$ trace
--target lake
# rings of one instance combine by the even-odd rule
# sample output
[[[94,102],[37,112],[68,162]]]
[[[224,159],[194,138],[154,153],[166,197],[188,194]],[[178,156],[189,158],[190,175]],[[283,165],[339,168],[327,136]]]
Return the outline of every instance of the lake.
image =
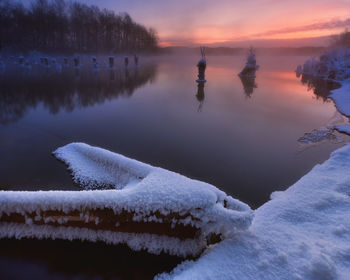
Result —
[[[94,74],[86,64],[79,72],[71,70],[56,75],[48,71],[24,70],[9,78],[5,73],[0,78],[0,185],[2,190],[23,190],[80,189],[73,184],[65,165],[56,160],[51,154],[56,148],[72,142],[83,142],[110,150],[152,165],[159,166],[214,185],[255,208],[266,202],[273,191],[286,189],[309,171],[313,166],[326,160],[332,151],[343,145],[349,138],[336,132],[322,141],[305,144],[298,140],[305,134],[332,124],[346,122],[345,118],[338,113],[333,103],[327,97],[330,88],[326,85],[299,80],[293,71],[309,57],[303,56],[258,56],[256,61],[260,66],[255,79],[240,79],[237,74],[241,71],[245,63],[245,57],[237,56],[207,57],[206,83],[198,86],[196,64],[200,58],[196,56],[177,56],[141,57],[139,67],[130,66],[126,71],[122,66],[113,71],[104,70]],[[11,246],[30,248],[42,247],[41,257],[52,265],[58,261],[45,259],[46,245],[53,250],[72,247],[64,242],[60,245],[56,242],[38,243],[32,242],[0,241],[7,248],[0,256],[0,267],[23,267],[24,271],[36,271],[37,279],[44,276],[48,268],[36,262],[34,266],[22,258],[14,260],[10,255],[21,256],[26,255],[18,249],[11,253]],[[145,277],[172,267],[181,260],[164,256],[151,258],[123,248],[119,256],[130,255],[127,259],[132,262],[133,258]],[[76,249],[94,255],[105,252],[99,246],[74,244]],[[124,261],[124,273],[108,274],[111,279],[128,279],[122,275],[131,268]],[[96,266],[93,275],[110,273],[110,268]],[[54,270],[67,272],[66,265],[59,265]],[[64,250],[60,249],[58,255],[64,259]],[[74,259],[81,258],[85,253],[74,255]],[[68,274],[77,272],[69,266]],[[151,263],[155,264],[152,269],[147,266]],[[132,279],[141,279],[139,274]],[[112,268],[116,264],[107,262]]]
[[[0,141],[0,185],[4,190],[75,189],[65,166],[56,160],[51,154],[56,148],[71,142],[82,142],[101,147],[150,164],[168,169],[212,184],[255,208],[268,200],[272,191],[285,189],[309,171],[314,165],[327,159],[331,151],[342,145],[341,141],[323,141],[317,145],[302,146],[297,140],[306,133],[329,124],[335,119],[340,118],[332,102],[316,95],[296,78],[294,69],[308,57],[300,56],[268,56],[258,57],[259,68],[255,82],[242,81],[237,75],[244,65],[245,58],[237,56],[209,57],[206,73],[207,81],[202,89],[196,87],[196,56],[178,57],[141,58],[141,65],[137,70],[131,65],[126,73],[123,68],[115,70],[114,76],[102,70],[97,76],[90,73],[81,73],[77,78],[73,73],[59,79],[54,77],[25,77],[21,80],[7,80],[1,86]]]

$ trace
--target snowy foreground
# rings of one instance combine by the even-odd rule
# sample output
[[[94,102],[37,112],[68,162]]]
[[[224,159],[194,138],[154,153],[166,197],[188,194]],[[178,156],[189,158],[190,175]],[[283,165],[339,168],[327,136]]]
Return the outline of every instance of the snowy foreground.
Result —
[[[69,166],[75,181],[93,190],[70,192],[60,191],[18,192],[0,191],[0,218],[13,213],[26,216],[23,224],[0,222],[0,237],[11,237],[18,238],[31,237],[40,238],[77,239],[95,241],[99,240],[114,244],[125,243],[135,250],[145,249],[152,253],[166,252],[184,256],[198,253],[205,249],[204,253],[195,261],[185,261],[168,274],[157,275],[157,279],[301,279],[350,279],[350,144],[334,152],[328,161],[316,167],[286,191],[272,193],[270,201],[253,212],[247,205],[228,196],[213,186],[205,183],[189,179],[178,174],[142,163],[105,150],[80,143],[72,143],[55,151],[55,155]],[[110,208],[117,216],[123,208],[135,214],[134,221],[154,222],[165,223],[168,213],[179,213],[172,226],[179,224],[191,225],[201,229],[202,235],[193,240],[145,233],[130,233],[82,228],[65,227],[65,220],[56,216],[44,216],[51,211],[62,211],[62,213],[73,213],[77,210],[82,212],[86,209]],[[220,243],[206,247],[205,235],[213,232],[220,233],[223,239]],[[91,211],[90,216],[86,213],[80,218],[97,225],[102,222],[91,216]],[[94,190],[100,186],[112,186],[116,190]],[[158,210],[162,215],[154,215]]]
[[[151,253],[157,254],[163,251],[171,255],[188,256],[195,256],[201,253],[211,241],[213,234],[224,239],[247,229],[251,224],[253,213],[249,206],[231,197],[209,184],[187,178],[179,174],[145,164],[108,151],[81,143],[73,143],[55,150],[55,156],[66,163],[72,172],[73,179],[88,190],[82,191],[42,191],[34,192],[0,191],[0,238],[8,237],[25,238],[76,239],[94,241],[102,241],[112,244],[124,243],[135,250],[146,250]],[[101,188],[110,187],[114,190],[95,190]]]
[[[180,265],[170,274],[158,275],[158,279],[254,279],[350,279],[350,152],[350,144],[346,146],[332,153],[331,158],[321,165],[316,166],[296,183],[285,191],[272,193],[271,200],[256,210],[252,225],[248,231],[225,240],[209,249],[196,261],[187,261]]]

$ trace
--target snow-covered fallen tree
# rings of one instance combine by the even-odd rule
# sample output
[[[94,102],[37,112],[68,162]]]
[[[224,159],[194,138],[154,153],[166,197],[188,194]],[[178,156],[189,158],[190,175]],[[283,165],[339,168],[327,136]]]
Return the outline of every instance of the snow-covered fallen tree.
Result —
[[[231,197],[209,184],[187,178],[179,174],[145,164],[108,151],[81,143],[73,143],[56,150],[53,155],[67,164],[72,173],[73,180],[88,190],[80,191],[40,191],[34,192],[0,191],[0,238],[9,237],[22,238],[26,237],[43,238],[79,239],[93,241],[102,241],[113,244],[125,243],[135,250],[145,250],[156,254],[163,251],[172,255],[187,256],[195,256],[201,253],[209,244],[239,233],[246,230],[251,224],[253,213],[249,206]],[[107,187],[113,190],[96,190]]]

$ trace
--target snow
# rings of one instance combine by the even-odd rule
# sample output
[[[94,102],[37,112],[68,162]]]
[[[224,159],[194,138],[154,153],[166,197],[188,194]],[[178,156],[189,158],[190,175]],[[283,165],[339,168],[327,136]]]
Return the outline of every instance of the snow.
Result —
[[[324,140],[331,140],[335,141],[336,140],[336,136],[333,132],[334,130],[333,126],[327,126],[316,129],[315,129],[310,132],[306,133],[301,137],[298,140],[299,142],[304,144],[315,143],[320,142]]]
[[[69,75],[73,75],[72,69],[81,71],[85,73],[96,73],[100,71],[107,72],[105,71],[116,70],[117,60],[121,62],[124,58],[120,56],[113,58],[113,64],[110,68],[109,63],[110,57],[101,55],[95,56],[90,56],[81,54],[77,54],[70,57],[58,55],[54,57],[45,55],[38,52],[34,51],[29,53],[25,56],[0,56],[0,75],[13,75],[24,74],[29,75],[46,74],[55,75],[60,74]],[[139,62],[139,58],[134,61],[134,66],[138,68]]]
[[[350,126],[349,124],[347,125],[338,125],[334,127],[340,132],[343,132],[349,134],[350,134]]]
[[[303,66],[298,66],[296,72],[304,75],[308,75],[316,77],[320,77],[328,80],[335,81],[343,81],[350,78],[350,73],[349,69],[350,65],[350,49],[346,48],[334,48],[327,51],[323,54],[317,59],[314,58],[306,61]]]
[[[201,236],[198,236],[196,246],[192,245],[188,247],[186,242],[176,247],[169,246],[163,248],[172,254],[187,255],[190,251],[194,256],[206,247],[205,238],[213,233],[219,234],[224,238],[245,230],[250,226],[253,216],[253,212],[249,206],[227,195],[210,184],[190,179],[179,174],[136,161],[100,148],[94,147],[81,143],[72,143],[56,150],[54,154],[57,158],[65,162],[71,171],[75,181],[88,190],[82,191],[40,191],[36,192],[0,191],[0,214],[18,213],[22,215],[35,212],[40,218],[40,212],[51,210],[62,211],[66,213],[76,210],[82,212],[86,209],[112,209],[116,214],[125,211],[135,213],[134,221],[149,221],[162,222],[162,220],[154,217],[155,212],[165,216],[174,213],[179,214],[174,223],[192,226],[201,229]],[[95,190],[106,186],[115,188],[112,190]],[[146,243],[150,252],[155,251],[151,243]],[[34,233],[30,230],[27,234],[31,237],[36,235],[39,230]],[[8,232],[7,236],[17,236],[17,233]],[[52,232],[43,234],[50,237]],[[92,241],[96,238],[92,235]],[[43,232],[48,228],[44,227]],[[28,225],[32,222],[28,220]],[[76,234],[74,238],[80,235]]]
[[[48,239],[62,239],[71,241],[77,239],[83,241],[95,242],[100,241],[110,244],[126,244],[135,251],[146,250],[150,253],[157,254],[164,252],[172,255],[176,255],[184,257],[187,256],[200,253],[206,245],[206,241],[203,239],[199,241],[191,239],[180,240],[178,238],[145,233],[128,233],[103,230],[95,230],[83,228],[59,226],[26,224],[10,223],[0,223],[0,238],[13,238],[20,239],[25,238]]]
[[[170,273],[158,275],[157,279],[238,279],[242,280],[261,279],[349,279],[350,269],[350,144],[332,153],[331,158],[321,165],[317,165],[306,175],[285,191],[272,193],[271,200],[256,210],[252,225],[248,231],[237,235],[209,248],[197,261],[187,261],[181,264]]]
[[[182,240],[173,237],[144,233],[129,233],[81,228],[65,227],[63,218],[60,226],[36,225],[30,217],[22,224],[4,222],[0,224],[0,238],[11,237],[20,239],[24,237],[98,241],[103,241],[110,244],[127,243],[133,250],[146,250],[151,253],[157,254],[163,251],[172,254],[182,256],[195,255],[206,249],[199,259],[185,261],[171,272],[158,275],[156,279],[238,279],[242,280],[261,279],[346,279],[350,272],[350,144],[334,152],[329,160],[317,166],[287,190],[272,193],[269,201],[255,211],[254,220],[252,211],[248,206],[208,184],[190,179],[175,173],[139,162],[105,150],[80,143],[72,143],[55,151],[55,155],[68,165],[75,179],[92,190],[78,191],[0,192],[0,214],[37,212],[35,220],[40,219],[40,211],[53,210],[61,210],[67,213],[72,210],[112,208],[118,214],[122,209],[138,213],[138,220],[163,222],[152,214],[157,210],[165,215],[173,212],[190,214],[185,220],[180,217],[177,223],[191,224],[202,229],[203,233],[199,238]],[[205,235],[211,232],[221,233],[224,240],[217,244],[207,247]],[[120,179],[114,190],[95,190],[102,185],[108,185]]]
[[[139,162],[97,147],[92,147],[85,144],[71,144],[57,150],[53,153],[57,158],[68,164],[70,170],[71,170],[74,182],[82,186],[86,189],[107,188],[112,186],[117,189],[122,189],[128,184],[134,182],[138,182],[149,174],[152,168],[151,166]]]
[[[332,153],[331,158],[321,165],[317,165],[306,175],[285,191],[271,193],[271,200],[257,209],[251,227],[246,231],[238,234],[208,248],[197,261],[186,261],[179,265],[170,273],[159,274],[155,279],[238,279],[242,280],[261,279],[349,279],[350,269],[350,143],[344,147]],[[314,59],[307,61],[304,65],[297,68],[297,74],[316,76],[340,83],[341,87],[333,91],[331,96],[340,112],[346,116],[350,116],[350,49],[331,50],[321,56],[319,60]],[[298,141],[308,143],[332,137],[333,125],[303,135]],[[336,130],[350,134],[350,125],[335,125]]]
[[[333,100],[335,103],[338,110],[343,114],[349,117],[350,115],[350,78],[346,80],[341,82],[341,86],[339,89],[333,90],[331,95],[330,96]],[[350,73],[350,68],[348,69],[349,73]]]
[[[296,71],[299,77],[300,74],[316,77],[319,77],[326,80],[334,82],[339,83],[341,87],[339,89],[333,90],[330,96],[335,103],[338,110],[343,114],[350,117],[350,49],[346,48],[335,48],[327,51],[317,59],[314,58],[305,62],[303,66],[299,65]]]
[[[256,57],[253,48],[250,48],[245,67],[244,68],[238,75],[242,77],[244,76],[251,77],[255,77],[256,70],[260,69],[259,68],[259,67],[256,63]]]

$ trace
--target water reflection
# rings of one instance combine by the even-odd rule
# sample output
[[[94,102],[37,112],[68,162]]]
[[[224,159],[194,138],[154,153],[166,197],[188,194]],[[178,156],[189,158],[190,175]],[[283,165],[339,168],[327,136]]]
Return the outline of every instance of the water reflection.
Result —
[[[329,80],[326,80],[322,78],[309,75],[302,74],[301,77],[301,82],[302,84],[307,86],[309,92],[311,89],[315,95],[317,99],[321,99],[325,102],[330,102],[330,100],[328,100],[329,94],[330,96],[330,91],[338,88],[341,86],[337,83]],[[300,77],[300,74],[297,73],[297,77]]]
[[[206,82],[198,82],[197,88],[197,92],[196,97],[199,103],[198,110],[198,112],[201,112],[202,110],[203,105],[205,97],[204,89],[205,83]]]
[[[207,70],[212,80],[204,86],[194,87],[193,65],[197,58],[158,58],[159,69],[156,82],[142,89],[145,94],[136,94],[127,102],[115,102],[109,107],[107,91],[111,90],[110,99],[114,97],[112,89],[120,78],[126,84],[124,68],[114,72],[115,82],[110,82],[109,69],[101,70],[85,82],[94,84],[95,89],[88,92],[74,95],[58,94],[56,87],[70,87],[72,91],[81,89],[78,85],[70,86],[58,83],[46,86],[51,91],[45,92],[44,86],[38,85],[32,90],[17,86],[13,81],[11,85],[19,88],[19,95],[9,94],[17,92],[11,89],[7,96],[1,89],[0,98],[0,116],[3,112],[3,108],[24,110],[21,106],[34,107],[31,111],[32,122],[0,126],[0,156],[3,163],[0,167],[0,185],[8,189],[64,189],[72,182],[65,169],[49,154],[59,147],[74,141],[82,141],[114,151],[156,166],[160,166],[196,179],[214,184],[229,194],[246,202],[255,208],[269,200],[272,191],[283,190],[295,182],[315,165],[327,159],[332,151],[341,145],[327,142],[296,155],[299,144],[296,140],[305,133],[328,124],[335,111],[333,104],[320,102],[306,93],[306,88],[295,77],[295,64],[303,62],[306,58],[287,57],[283,58],[270,56],[259,59],[262,69],[259,73],[259,92],[248,102],[241,97],[242,81],[232,78],[232,73],[238,72],[241,66],[241,57],[213,57]],[[5,276],[4,271],[25,271],[24,279],[33,272],[24,269],[26,260],[43,264],[51,274],[40,279],[51,279],[54,273],[68,273],[72,270],[74,276],[88,272],[91,279],[101,273],[100,279],[124,279],[150,277],[175,265],[178,261],[144,254],[142,258],[137,258],[138,253],[117,248],[109,250],[102,245],[100,250],[58,241],[47,242],[42,240],[29,246],[21,242],[0,243],[0,258],[23,260],[22,264],[12,265],[12,270],[0,259],[1,279],[11,279]],[[63,104],[66,100],[76,106],[83,106],[73,98],[87,99],[86,103],[106,100],[99,110],[76,110],[74,115],[48,117],[48,111],[42,112],[35,102]],[[129,78],[142,81],[142,76],[151,83],[154,77],[149,73],[144,73],[141,65],[137,72],[129,66]],[[193,108],[193,103],[207,101],[210,96],[210,102],[205,102],[205,107],[200,115]],[[93,79],[101,79],[103,73],[106,84],[99,84]],[[36,92],[37,87],[43,87],[43,96]],[[84,80],[84,69],[80,69],[80,79]],[[81,83],[72,79],[67,79],[69,83]],[[61,111],[68,107],[57,106]],[[94,95],[94,90],[104,91]],[[90,125],[94,119],[94,130]],[[85,85],[87,92],[90,86]],[[30,105],[25,102],[35,103]]]
[[[243,86],[244,90],[244,94],[245,94],[247,98],[251,98],[252,95],[255,88],[257,88],[257,84],[255,82],[255,76],[239,76]]]
[[[4,164],[0,165],[0,185],[7,189],[49,189],[74,188],[66,171],[49,155],[58,147],[74,141],[82,141],[111,150],[148,163],[166,168],[215,185],[255,207],[267,201],[271,192],[276,190],[276,186],[287,187],[309,171],[315,164],[329,158],[329,153],[340,145],[327,142],[296,157],[299,144],[296,140],[307,132],[327,125],[335,110],[333,105],[310,97],[305,88],[295,76],[295,64],[303,62],[305,57],[269,57],[259,59],[263,69],[259,73],[259,92],[247,102],[242,97],[243,88],[242,81],[231,76],[241,68],[241,57],[213,57],[207,70],[212,82],[199,86],[194,81],[194,64],[198,58],[161,57],[155,60],[158,66],[157,80],[152,84],[152,74],[143,72],[144,63],[138,68],[129,66],[129,79],[142,82],[142,76],[150,77],[150,84],[142,88],[143,94],[135,94],[129,100],[115,99],[112,90],[110,102],[107,94],[90,92],[71,96],[67,94],[56,94],[56,88],[68,87],[79,90],[79,85],[53,84],[52,94],[34,92],[37,87],[32,90],[9,83],[22,90],[18,97],[1,91],[0,104],[4,104],[0,111],[4,115],[3,108],[23,111],[30,107],[30,116],[24,122],[0,126],[0,155]],[[128,85],[123,65],[118,64],[114,82],[110,82],[108,65],[99,65],[100,71],[96,74],[90,72],[91,80],[85,78],[87,83],[93,83],[96,91],[108,91],[121,80]],[[105,102],[92,110],[75,110],[74,114],[58,114],[54,116],[42,108],[44,102],[57,105],[58,110],[70,109],[68,105],[81,106],[75,98],[85,98],[83,103]],[[80,81],[87,75],[83,66],[80,75]],[[102,74],[107,84],[98,84],[96,80],[101,79]],[[35,104],[38,100],[43,102],[34,109]],[[198,107],[202,108],[201,115],[197,111]],[[91,119],[95,127],[91,130]],[[93,68],[89,62],[86,67]],[[64,108],[58,104],[67,104]],[[62,74],[66,71],[63,67]]]
[[[153,279],[156,274],[166,271],[170,271],[184,259],[178,257],[170,256],[164,254],[158,255],[152,255],[142,251],[141,252],[133,251],[125,246],[121,245],[108,245],[101,242],[94,243],[75,241],[23,239],[21,240],[9,239],[2,239],[0,242],[1,249],[0,254],[0,259],[1,279],[34,279],[38,280],[57,279]]]
[[[157,69],[155,64],[148,64],[134,69],[121,69],[97,72],[90,69],[68,69],[59,73],[52,69],[34,69],[31,71],[20,69],[16,71],[11,71],[0,76],[0,124],[6,124],[20,120],[27,113],[30,108],[35,108],[41,103],[48,109],[51,114],[55,114],[63,110],[70,112],[77,108],[85,107],[103,103],[104,101],[123,96],[130,97],[136,89],[155,79]]]

